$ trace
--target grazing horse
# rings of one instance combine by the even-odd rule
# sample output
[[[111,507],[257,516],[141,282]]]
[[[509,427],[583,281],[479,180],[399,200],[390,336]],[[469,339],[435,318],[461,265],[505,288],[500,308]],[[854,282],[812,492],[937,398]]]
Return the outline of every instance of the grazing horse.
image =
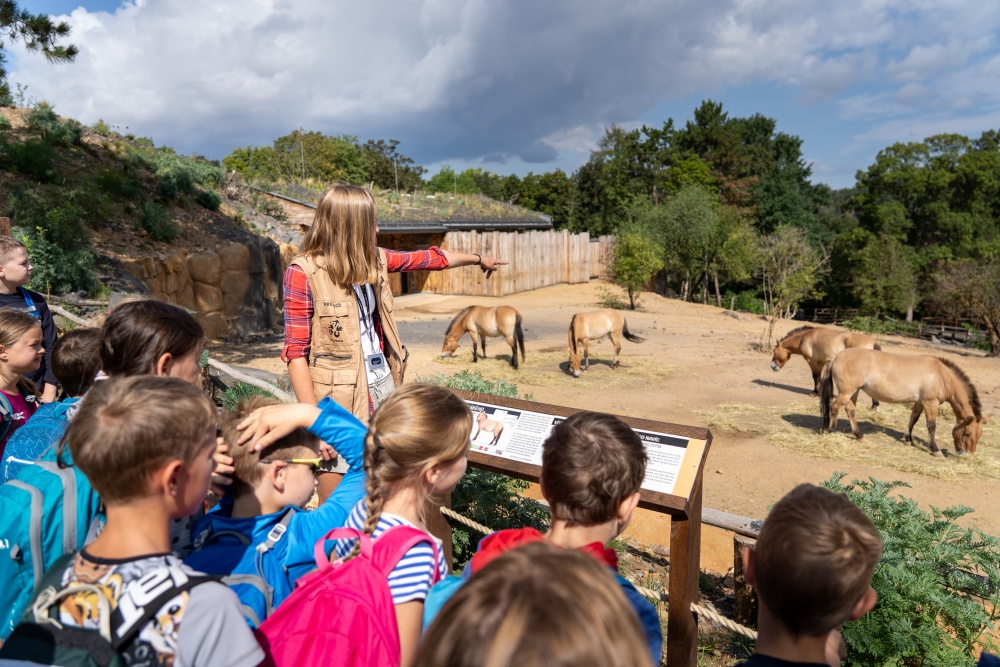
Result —
[[[818,394],[820,375],[825,365],[837,354],[847,348],[881,349],[874,338],[858,332],[844,332],[821,327],[803,326],[793,330],[784,336],[774,348],[771,365],[772,369],[776,372],[780,370],[790,358],[792,354],[798,354],[803,356],[810,368],[814,382],[813,395]],[[877,407],[877,401],[873,401],[873,407]]]
[[[904,441],[912,444],[912,430],[921,413],[925,412],[931,453],[936,456],[942,455],[935,442],[936,417],[941,402],[950,403],[956,417],[956,424],[952,432],[957,455],[974,454],[982,432],[983,419],[980,400],[974,386],[962,370],[951,361],[927,355],[901,355],[852,347],[839,353],[823,370],[820,381],[820,395],[823,424],[821,431],[836,429],[840,407],[845,407],[854,436],[862,438],[855,417],[855,401],[860,390],[879,400],[891,403],[914,403]],[[834,388],[839,395],[833,399]]]
[[[521,360],[525,358],[521,315],[513,307],[507,306],[488,307],[479,305],[466,307],[456,315],[448,326],[441,354],[442,358],[450,357],[457,348],[459,339],[468,332],[472,340],[473,363],[478,361],[477,346],[481,344],[482,357],[486,359],[485,338],[503,336],[512,351],[511,364],[514,369],[518,369],[518,347],[520,348]]]
[[[629,332],[624,316],[616,310],[607,309],[598,311],[574,314],[569,327],[569,364],[571,373],[578,378],[581,373],[581,355],[579,350],[581,343],[583,347],[583,370],[589,370],[589,341],[600,339],[607,335],[614,345],[615,353],[611,366],[614,370],[619,364],[619,355],[621,347],[621,335],[631,342],[642,343],[644,339]]]
[[[477,419],[476,431],[472,438],[473,442],[479,434],[484,431],[493,433],[493,438],[489,446],[495,446],[498,442],[504,429],[504,425],[502,421],[488,419],[485,412],[477,412],[476,421]]]

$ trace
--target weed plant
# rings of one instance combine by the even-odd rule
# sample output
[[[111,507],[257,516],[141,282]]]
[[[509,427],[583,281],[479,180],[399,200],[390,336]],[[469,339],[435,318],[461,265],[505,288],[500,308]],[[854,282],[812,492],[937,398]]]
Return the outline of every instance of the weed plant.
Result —
[[[28,132],[38,137],[47,145],[67,148],[80,145],[82,138],[82,127],[80,123],[74,120],[60,121],[52,107],[44,102],[40,102],[32,108],[27,117]]]
[[[163,242],[171,242],[180,232],[173,222],[169,209],[155,202],[147,202],[141,206],[141,215],[137,222],[137,227],[145,230],[153,240]]]
[[[264,390],[252,385],[241,382],[236,382],[233,386],[225,390],[221,395],[219,399],[219,403],[222,409],[229,411],[235,411],[241,401],[257,396],[272,397],[272,395]]]

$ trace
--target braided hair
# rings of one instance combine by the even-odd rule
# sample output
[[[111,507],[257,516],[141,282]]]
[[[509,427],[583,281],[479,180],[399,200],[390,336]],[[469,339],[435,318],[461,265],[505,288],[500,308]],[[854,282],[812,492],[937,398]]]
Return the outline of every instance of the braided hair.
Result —
[[[472,427],[472,414],[465,402],[448,389],[439,385],[414,383],[405,385],[392,392],[371,417],[365,441],[364,468],[366,475],[366,519],[362,531],[371,537],[380,519],[385,503],[405,487],[417,488],[420,500],[419,514],[422,518],[431,493],[422,487],[423,474],[434,466],[467,455]],[[356,544],[347,558],[353,558],[361,548]]]

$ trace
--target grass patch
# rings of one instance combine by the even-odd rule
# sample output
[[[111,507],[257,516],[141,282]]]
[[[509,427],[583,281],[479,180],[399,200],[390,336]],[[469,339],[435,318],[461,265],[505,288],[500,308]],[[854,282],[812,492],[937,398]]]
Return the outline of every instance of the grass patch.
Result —
[[[938,413],[937,445],[945,451],[945,459],[930,456],[927,446],[926,423],[922,415],[914,429],[914,446],[906,445],[901,439],[909,420],[910,406],[905,404],[882,404],[874,412],[867,397],[857,411],[858,425],[864,437],[860,442],[850,432],[846,415],[841,411],[838,432],[819,435],[820,419],[818,402],[801,403],[783,406],[725,405],[697,412],[710,428],[733,432],[766,436],[768,442],[809,457],[871,464],[905,472],[911,472],[948,480],[967,478],[1000,479],[1000,449],[994,445],[1000,438],[1000,427],[992,420],[985,423],[983,435],[974,456],[955,457],[951,435],[954,417],[949,406],[942,406]]]
[[[520,370],[514,370],[510,365],[510,350],[505,345],[488,348],[490,356],[473,364],[470,346],[459,347],[454,357],[434,359],[443,373],[454,374],[461,370],[478,371],[490,379],[539,387],[557,386],[572,382],[581,387],[618,387],[640,385],[658,381],[674,373],[678,367],[661,364],[639,355],[627,355],[624,349],[620,357],[620,366],[613,370],[609,367],[614,351],[609,344],[601,348],[592,344],[590,370],[581,374],[581,378],[574,378],[568,374],[568,355],[566,351],[528,351],[525,360],[520,363]]]

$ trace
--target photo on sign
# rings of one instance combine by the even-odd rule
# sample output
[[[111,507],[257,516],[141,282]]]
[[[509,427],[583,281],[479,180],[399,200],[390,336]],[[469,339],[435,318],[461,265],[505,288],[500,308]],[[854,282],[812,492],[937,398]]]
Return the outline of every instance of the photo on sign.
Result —
[[[472,450],[501,456],[512,438],[521,412],[489,407],[470,406],[473,411],[473,425],[471,439]]]

